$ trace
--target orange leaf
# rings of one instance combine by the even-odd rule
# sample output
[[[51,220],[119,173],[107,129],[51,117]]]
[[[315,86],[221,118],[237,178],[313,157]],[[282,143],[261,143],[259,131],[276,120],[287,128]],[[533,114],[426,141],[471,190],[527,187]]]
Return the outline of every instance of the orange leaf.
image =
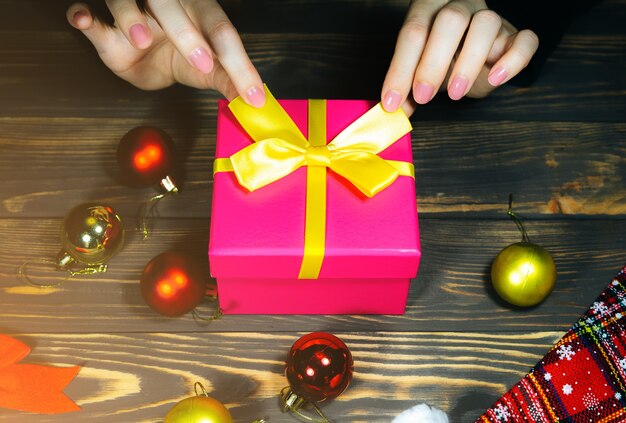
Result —
[[[21,342],[9,336],[0,334],[0,369],[18,362],[30,353],[30,348]]]
[[[9,408],[29,412],[51,414],[70,412],[81,409],[74,402],[63,393],[66,386],[70,383],[80,370],[80,366],[68,367],[56,367],[28,364],[16,364],[30,352],[30,348],[24,344],[6,335],[0,335],[0,408]]]

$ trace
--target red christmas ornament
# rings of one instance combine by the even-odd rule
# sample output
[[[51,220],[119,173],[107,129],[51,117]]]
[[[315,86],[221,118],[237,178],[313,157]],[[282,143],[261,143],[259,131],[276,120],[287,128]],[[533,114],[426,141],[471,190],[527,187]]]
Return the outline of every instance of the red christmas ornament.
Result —
[[[314,332],[300,338],[293,345],[288,356],[286,366],[286,376],[290,385],[289,390],[285,389],[282,395],[283,411],[293,411],[299,414],[298,409],[310,402],[321,417],[326,419],[314,403],[336,398],[347,388],[352,378],[353,370],[353,361],[351,353],[344,343],[334,335],[323,332]]]
[[[205,294],[208,276],[202,269],[199,263],[178,252],[166,252],[155,257],[145,266],[140,282],[141,292],[144,299],[151,308],[163,315],[171,317],[180,316],[195,309],[202,301]]]
[[[168,192],[174,192],[178,190],[172,178],[172,173],[174,169],[174,159],[175,153],[174,144],[170,136],[162,130],[154,127],[142,126],[133,129],[123,136],[118,146],[117,153],[118,164],[127,182],[132,185],[140,187],[152,186],[158,183]]]

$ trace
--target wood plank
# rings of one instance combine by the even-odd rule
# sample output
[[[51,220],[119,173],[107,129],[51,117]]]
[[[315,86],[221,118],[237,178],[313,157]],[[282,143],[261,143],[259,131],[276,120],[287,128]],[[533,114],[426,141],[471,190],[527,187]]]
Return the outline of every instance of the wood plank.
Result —
[[[332,6],[325,0],[223,0],[219,1],[241,32],[252,33],[284,32],[319,33],[386,33],[390,31],[396,32],[403,20],[408,7],[408,0],[369,0],[365,2],[357,0],[333,0]],[[0,0],[0,5],[5,13],[0,16],[0,27],[8,30],[35,29],[49,30],[63,28],[66,24],[64,19],[58,18],[64,16],[64,11],[74,0],[59,0],[52,2],[45,0],[31,0],[27,2],[19,0]],[[604,0],[574,21],[568,32],[579,34],[601,33],[610,34],[616,29],[623,29],[622,20],[626,0]],[[98,13],[106,19],[111,19],[105,6],[99,1],[85,1]],[[28,20],[15,19],[20,16],[29,16]]]
[[[115,77],[100,63],[94,50],[82,36],[67,25],[62,17],[67,2],[39,2],[37,7],[28,2],[6,1],[5,25],[0,25],[0,90],[0,115],[144,117],[162,108],[162,103],[178,103],[184,99],[202,102],[198,107],[214,108],[215,95],[179,87],[159,92],[142,92]],[[626,70],[626,55],[623,47],[626,35],[622,22],[626,11],[620,0],[599,5],[577,23],[550,60],[540,81],[528,89],[508,87],[498,90],[487,100],[452,102],[441,94],[429,107],[420,108],[419,117],[426,120],[519,120],[621,121],[626,111],[624,100],[626,89],[622,76]],[[327,25],[316,25],[315,35],[308,32],[298,19],[283,19],[295,25],[289,32],[256,33],[260,28],[247,27],[243,18],[243,38],[250,55],[261,74],[279,97],[287,98],[377,98],[392,53],[396,35],[385,26],[371,25],[372,18],[381,21],[381,2],[374,2],[362,9],[350,1],[337,6],[347,14],[353,7],[362,11],[362,15],[323,21]],[[267,14],[279,8],[287,16],[309,16],[296,11],[304,2],[284,4],[271,2]],[[339,32],[336,23],[355,22],[361,19],[371,31],[362,31],[362,27],[347,25],[348,34]],[[29,16],[29,25],[16,27],[17,16]],[[325,7],[316,7],[313,1],[311,8],[327,15]],[[400,16],[397,1],[390,12]]]
[[[330,8],[326,0],[283,1],[279,0],[228,0],[221,2],[241,33],[295,33],[318,34],[322,33],[349,34],[386,34],[390,32],[395,36],[404,18],[407,8],[407,0],[371,0],[364,2],[349,0],[335,0]],[[17,0],[0,0],[4,12],[0,18],[0,28],[9,31],[23,30],[34,31],[52,31],[68,29],[63,13],[73,0],[62,0],[51,2],[44,0],[32,0],[28,2]],[[622,23],[624,0],[611,0],[602,2],[575,20],[568,30],[568,34],[590,35],[624,33]],[[106,7],[100,2],[88,1],[92,8],[101,17],[108,21],[112,20]],[[28,16],[29,20],[19,20],[23,16]]]
[[[238,422],[248,422],[255,418],[268,416],[271,422],[294,422],[294,418],[279,412],[277,394],[287,383],[283,373],[285,356],[292,344],[302,333],[288,332],[261,334],[254,332],[232,333],[123,333],[111,335],[91,331],[83,334],[69,335],[32,333],[17,336],[34,349],[24,362],[85,366],[65,392],[84,408],[79,412],[57,416],[28,415],[7,410],[0,410],[0,421],[57,422],[160,422],[174,403],[192,394],[194,381],[200,381],[210,394],[225,404]],[[449,412],[453,422],[468,422],[477,417],[536,363],[560,337],[559,333],[533,331],[489,334],[477,333],[414,332],[396,333],[357,333],[333,332],[346,342],[354,357],[355,374],[351,386],[336,400],[321,406],[333,422],[386,422],[405,409],[423,401]],[[331,330],[328,325],[319,329]]]
[[[42,47],[38,41],[32,45],[24,45],[23,39],[34,38],[25,33],[14,32],[2,35],[18,44],[0,53],[4,66],[0,75],[0,115],[13,116],[144,117],[159,109],[163,103],[179,103],[185,99],[200,102],[197,108],[215,107],[216,94],[178,87],[159,92],[142,92],[114,76],[100,63],[92,48],[68,32],[37,34],[36,38],[45,37],[51,45]],[[586,41],[585,47],[592,51],[588,60],[578,51],[551,59],[540,81],[530,88],[506,87],[498,90],[487,99],[453,102],[444,95],[439,95],[431,105],[419,109],[420,120],[482,120],[488,116],[490,120],[520,120],[621,121],[625,111],[624,102],[625,86],[621,76],[626,72],[623,50],[617,50],[601,59],[593,46],[604,43],[606,36]],[[251,57],[264,79],[277,95],[283,98],[378,98],[393,45],[392,39],[385,42],[376,36],[353,35],[260,34],[244,38]],[[613,41],[616,49],[624,43],[624,36]],[[381,58],[372,62],[371,56]]]
[[[487,331],[566,330],[592,303],[624,263],[626,255],[622,234],[626,233],[626,220],[528,221],[527,226],[531,240],[544,246],[553,254],[560,276],[554,292],[542,305],[522,311],[508,306],[498,299],[489,283],[489,265],[500,249],[520,239],[515,225],[507,220],[461,219],[421,219],[423,257],[419,275],[412,284],[406,314],[401,316],[227,316],[210,324],[199,324],[190,316],[174,319],[159,316],[145,305],[139,292],[138,281],[144,266],[154,256],[172,249],[182,250],[205,263],[210,221],[187,219],[161,219],[149,240],[141,242],[137,233],[130,232],[125,249],[111,261],[108,273],[72,279],[53,289],[28,288],[16,276],[17,267],[31,258],[54,258],[60,248],[59,233],[60,219],[0,219],[0,290],[3,294],[0,312],[0,332],[114,333],[129,332],[257,331],[314,330],[327,327],[344,331]],[[45,281],[58,281],[64,277],[64,273],[36,267],[35,275],[46,276]],[[210,315],[214,306],[208,303],[200,307],[201,314]]]
[[[550,122],[468,122],[452,121],[445,125],[430,121],[414,121],[413,139],[416,174],[416,194],[421,215],[461,213],[465,216],[502,216],[510,191],[516,194],[516,208],[519,212],[537,216],[572,215],[624,215],[626,211],[626,124]],[[168,116],[143,119],[41,118],[0,118],[0,177],[4,183],[0,195],[0,217],[63,217],[72,204],[95,199],[112,204],[123,216],[135,216],[141,203],[157,193],[153,188],[137,189],[126,186],[120,177],[115,155],[119,140],[130,128],[143,124],[158,125],[173,135],[178,146],[182,191],[180,195],[162,201],[159,210],[163,217],[210,217],[212,190],[212,163],[215,149],[215,110],[207,110],[196,123],[183,113],[178,119]]]

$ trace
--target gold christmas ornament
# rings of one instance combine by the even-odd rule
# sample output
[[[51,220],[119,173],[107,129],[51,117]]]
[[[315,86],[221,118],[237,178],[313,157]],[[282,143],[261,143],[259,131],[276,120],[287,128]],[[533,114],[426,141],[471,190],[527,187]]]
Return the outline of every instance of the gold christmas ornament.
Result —
[[[199,381],[194,384],[196,396],[187,398],[180,401],[172,407],[165,417],[164,423],[235,423],[228,409],[219,401],[210,397],[203,386]],[[269,423],[269,420],[265,418],[258,418],[250,423]]]
[[[62,224],[60,237],[62,248],[55,260],[40,258],[28,260],[19,267],[17,274],[23,281],[31,285],[44,288],[58,285],[67,279],[73,276],[106,272],[107,268],[106,262],[110,259],[124,246],[124,229],[121,219],[111,207],[95,203],[84,203],[73,208],[66,215]],[[47,267],[54,267],[58,270],[66,271],[67,275],[64,279],[53,281],[47,275],[44,280],[42,276],[33,278],[27,267],[35,263],[43,264]]]
[[[217,423],[233,423],[234,421],[226,408],[218,401],[210,397],[204,396],[195,396],[183,400],[176,404],[168,413],[165,418],[165,423],[202,423],[206,422]]]
[[[540,246],[530,242],[522,223],[512,209],[512,195],[509,199],[509,209],[507,213],[517,225],[522,235],[522,241],[508,246],[501,251],[492,263],[491,272],[492,285],[500,297],[511,304],[523,307],[529,307],[540,303],[552,292],[557,278],[557,270],[553,259],[547,250]]]
[[[196,382],[195,386],[196,396],[187,398],[179,402],[171,408],[165,418],[164,423],[233,423],[234,421],[230,413],[221,402],[208,396],[202,384]]]
[[[102,265],[114,256],[121,248],[124,242],[124,229],[121,219],[111,207],[94,203],[85,203],[74,207],[66,216],[61,227],[61,239],[62,249],[57,257],[57,268],[64,269],[70,267],[75,262],[84,266],[91,266]]]

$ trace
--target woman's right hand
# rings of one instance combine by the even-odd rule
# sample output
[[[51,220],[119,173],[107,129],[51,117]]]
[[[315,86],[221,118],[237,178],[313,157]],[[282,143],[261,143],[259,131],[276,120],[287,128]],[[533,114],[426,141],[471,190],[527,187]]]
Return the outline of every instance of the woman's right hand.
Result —
[[[238,33],[216,0],[145,0],[145,10],[141,10],[135,0],[107,0],[106,3],[115,20],[114,26],[107,25],[93,15],[86,4],[74,3],[67,11],[67,18],[70,24],[81,31],[91,41],[105,65],[121,78],[142,89],[153,90],[169,86],[177,82],[201,89],[214,89],[221,92],[228,100],[240,95],[249,104],[259,108],[265,101],[265,92],[261,78],[248,57]]]

